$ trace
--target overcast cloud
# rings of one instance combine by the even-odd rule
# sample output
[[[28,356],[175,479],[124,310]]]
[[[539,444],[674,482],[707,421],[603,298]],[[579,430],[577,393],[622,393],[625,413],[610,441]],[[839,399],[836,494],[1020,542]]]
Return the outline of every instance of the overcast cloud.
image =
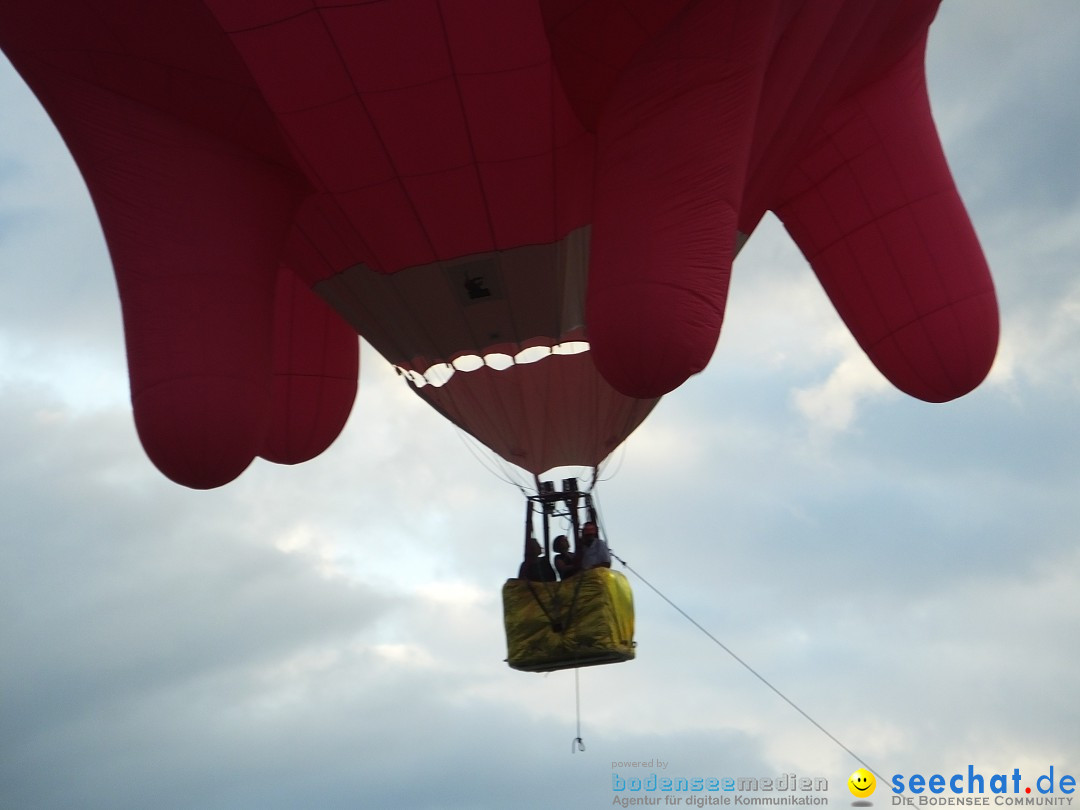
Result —
[[[293,469],[258,463],[225,489],[195,493],[167,482],[141,454],[129,413],[121,327],[110,265],[86,191],[62,143],[28,90],[4,61],[0,71],[0,808],[148,809],[610,807],[613,761],[659,757],[676,776],[827,776],[833,805],[849,805],[844,781],[859,763],[635,578],[638,660],[580,672],[582,753],[570,751],[578,733],[573,672],[529,676],[506,668],[499,588],[518,563],[522,499],[370,352],[365,357],[359,399],[342,439],[317,460]],[[598,493],[615,552],[880,773],[1047,773],[1080,775],[1080,543],[1080,145],[1080,8],[1074,1],[945,0],[929,44],[930,89],[951,163],[995,274],[1003,317],[1002,351],[988,382],[960,401],[934,406],[908,399],[883,382],[841,325],[799,253],[773,218],[765,221],[738,259],[724,333],[710,368],[668,397],[612,461]]]

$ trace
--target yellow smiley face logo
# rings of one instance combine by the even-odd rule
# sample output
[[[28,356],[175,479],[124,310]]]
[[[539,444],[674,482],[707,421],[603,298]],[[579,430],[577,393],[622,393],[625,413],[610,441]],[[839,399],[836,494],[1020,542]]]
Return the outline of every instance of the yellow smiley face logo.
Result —
[[[847,785],[850,791],[855,797],[866,797],[872,795],[876,787],[876,780],[873,774],[865,768],[861,768],[850,775]]]

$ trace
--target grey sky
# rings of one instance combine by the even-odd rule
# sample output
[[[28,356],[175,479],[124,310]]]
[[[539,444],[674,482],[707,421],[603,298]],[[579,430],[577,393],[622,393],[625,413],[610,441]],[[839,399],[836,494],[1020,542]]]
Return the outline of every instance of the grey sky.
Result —
[[[111,270],[84,188],[51,125],[5,62],[0,68],[0,571],[0,806],[18,808],[530,808],[610,807],[612,760],[661,757],[682,775],[824,775],[835,805],[851,801],[842,783],[858,764],[636,579],[638,661],[580,672],[584,752],[570,753],[576,731],[574,674],[526,675],[506,668],[499,590],[518,562],[522,497],[476,461],[463,440],[368,352],[356,408],[342,438],[318,460],[292,469],[259,463],[223,490],[195,493],[165,481],[140,452],[128,411],[122,335]],[[612,462],[598,492],[615,551],[881,773],[982,771],[1079,774],[1080,506],[1080,146],[1080,7],[1073,1],[946,0],[931,35],[928,73],[946,149],[994,272],[1003,312],[1002,351],[988,382],[963,400],[943,405],[916,403],[890,388],[860,354],[781,226],[768,218],[737,261],[724,333],[709,369],[667,398]]]

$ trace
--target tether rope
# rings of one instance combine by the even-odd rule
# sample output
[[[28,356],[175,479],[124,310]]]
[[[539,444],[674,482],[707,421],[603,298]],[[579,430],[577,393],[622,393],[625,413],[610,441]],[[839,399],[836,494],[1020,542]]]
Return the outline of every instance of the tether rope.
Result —
[[[617,560],[629,571],[718,646],[800,714],[833,742],[865,768],[879,778],[883,778],[881,773],[871,766],[789,698],[761,674],[663,593],[620,557],[612,552],[612,557]]]

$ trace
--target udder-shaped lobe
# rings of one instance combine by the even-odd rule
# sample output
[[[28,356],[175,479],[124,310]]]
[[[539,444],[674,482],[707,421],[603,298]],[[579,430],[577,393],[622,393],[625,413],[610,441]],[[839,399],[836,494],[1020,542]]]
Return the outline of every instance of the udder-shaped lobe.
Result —
[[[949,400],[971,391],[989,372],[996,350],[999,330],[997,304],[990,273],[973,227],[951,176],[932,119],[922,64],[924,40],[880,80],[831,110],[780,192],[775,210],[803,251],[842,318],[871,360],[894,385],[909,394],[932,403]]]

